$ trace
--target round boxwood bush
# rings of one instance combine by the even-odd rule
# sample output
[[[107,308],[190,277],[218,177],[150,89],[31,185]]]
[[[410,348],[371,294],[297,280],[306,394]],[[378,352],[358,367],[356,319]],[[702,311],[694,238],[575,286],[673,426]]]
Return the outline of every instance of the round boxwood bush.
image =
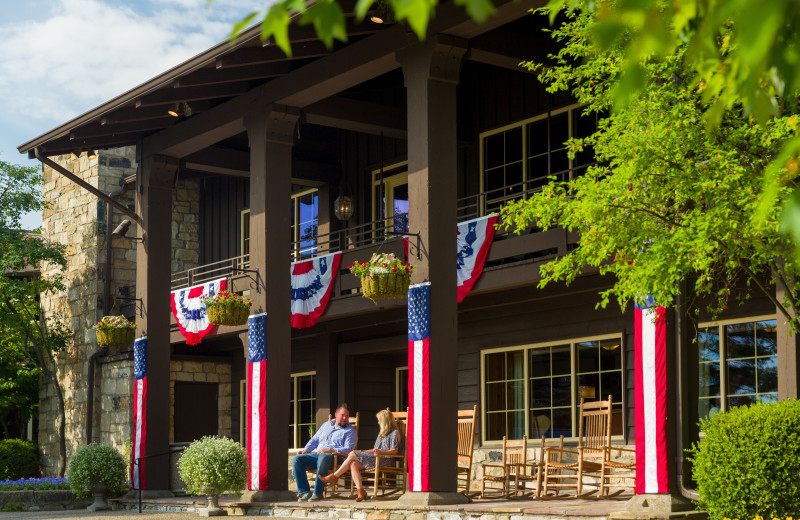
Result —
[[[24,478],[35,477],[39,476],[39,457],[37,446],[31,442],[18,439],[8,439],[0,441],[0,480],[16,480]]]
[[[244,447],[230,439],[217,437],[205,437],[196,441],[185,449],[178,462],[179,475],[187,485],[187,492],[194,495],[206,495],[214,497],[226,492],[241,493],[247,485],[247,461]]]
[[[697,483],[697,490],[700,496],[699,507],[707,511],[711,520],[721,520],[725,518],[783,518],[797,514],[800,499],[800,401],[793,399],[770,404],[757,404],[732,409],[724,413],[718,413],[700,425],[704,438],[692,447],[693,476]]]
[[[75,454],[69,459],[66,475],[72,490],[79,496],[87,494],[97,482],[102,481],[107,485],[109,494],[118,494],[126,488],[127,472],[126,473],[127,464],[121,453],[109,445],[92,443],[79,448]]]

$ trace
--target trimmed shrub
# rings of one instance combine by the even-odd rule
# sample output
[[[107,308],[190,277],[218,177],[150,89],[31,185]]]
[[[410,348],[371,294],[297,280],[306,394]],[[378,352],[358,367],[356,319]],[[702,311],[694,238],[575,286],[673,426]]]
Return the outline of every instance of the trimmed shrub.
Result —
[[[66,474],[71,489],[79,496],[86,495],[97,482],[102,481],[107,485],[109,494],[118,494],[127,488],[126,482],[127,476],[127,463],[120,452],[111,446],[93,443],[79,448],[69,461]]]
[[[732,409],[701,422],[700,427],[705,436],[687,452],[692,453],[693,474],[700,497],[698,507],[708,512],[710,520],[721,520],[725,518],[782,518],[798,514],[800,499],[800,401],[793,399],[771,404],[756,404]]]
[[[183,453],[178,462],[179,475],[187,485],[187,492],[194,495],[216,496],[226,492],[241,493],[247,485],[247,461],[244,447],[230,439],[207,436],[192,443]]]
[[[31,442],[18,439],[8,439],[0,441],[0,480],[14,480],[31,477],[39,477],[39,456],[37,446]]]

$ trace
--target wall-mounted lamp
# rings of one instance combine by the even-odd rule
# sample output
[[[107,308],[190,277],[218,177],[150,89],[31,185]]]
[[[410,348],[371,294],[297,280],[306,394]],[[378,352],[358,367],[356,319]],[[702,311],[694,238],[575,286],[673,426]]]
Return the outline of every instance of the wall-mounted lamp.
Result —
[[[347,193],[346,183],[342,182],[339,195],[334,202],[334,212],[337,219],[344,221],[348,221],[352,216],[354,212],[354,204],[352,198]]]
[[[95,150],[91,150],[91,149],[87,151],[87,158],[90,160],[97,158],[97,153]]]
[[[128,238],[139,241],[144,242],[144,237],[125,237],[130,227],[131,223],[130,219],[124,219],[112,232],[111,234],[113,238]]]

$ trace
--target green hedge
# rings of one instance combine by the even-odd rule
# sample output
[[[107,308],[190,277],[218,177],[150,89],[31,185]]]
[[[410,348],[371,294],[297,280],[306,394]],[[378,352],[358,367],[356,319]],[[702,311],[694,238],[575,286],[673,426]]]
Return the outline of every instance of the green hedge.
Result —
[[[34,443],[17,439],[8,439],[0,441],[0,480],[14,480],[31,477],[39,477],[39,456],[37,447]]]
[[[800,401],[794,399],[770,404],[757,404],[732,409],[701,422],[701,430],[706,436],[691,448],[694,475],[700,497],[699,507],[707,511],[711,520],[721,520],[725,518],[782,518],[798,514],[800,506]]]

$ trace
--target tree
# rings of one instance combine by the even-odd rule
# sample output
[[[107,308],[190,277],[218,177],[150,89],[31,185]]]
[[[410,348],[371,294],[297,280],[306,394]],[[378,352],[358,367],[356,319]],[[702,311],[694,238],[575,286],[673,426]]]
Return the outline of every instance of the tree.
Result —
[[[692,85],[702,90],[703,114],[710,128],[718,127],[728,110],[742,110],[763,124],[785,112],[784,104],[793,100],[800,92],[800,68],[797,63],[800,52],[800,11],[793,0],[685,0],[670,2],[663,0],[616,1],[550,0],[551,21],[560,8],[590,12],[597,20],[587,37],[602,51],[617,48],[623,35],[628,42],[623,53],[618,56],[622,61],[612,94],[616,106],[623,106],[635,95],[650,86],[649,70],[641,63],[652,57],[659,59],[681,53],[685,70],[691,71]],[[795,259],[800,262],[800,191],[797,181],[799,174],[800,136],[794,135],[785,139],[763,174],[762,181],[764,186],[756,218],[770,222],[773,205],[780,199],[785,207],[781,219],[783,230],[792,234],[796,248]],[[784,197],[783,186],[791,186],[793,193],[791,197]]]
[[[328,48],[332,48],[335,39],[347,43],[346,18],[340,0],[318,0],[312,3],[301,0],[276,0],[268,5],[263,11],[253,11],[233,26],[232,40],[254,21],[261,19],[261,39],[265,41],[270,38],[290,57],[291,49],[288,31],[290,24],[295,17],[299,17],[298,25],[313,25],[317,36]],[[356,0],[355,11],[357,21],[361,22],[373,7],[386,15],[391,15],[398,22],[406,21],[420,39],[424,40],[428,24],[440,0]],[[455,4],[464,7],[469,15],[478,22],[484,22],[495,10],[491,0],[454,0]]]
[[[789,187],[781,186],[762,220],[754,218],[759,208],[763,175],[788,140],[797,138],[797,98],[781,100],[779,114],[761,123],[741,105],[724,110],[718,124],[710,131],[704,119],[710,105],[685,57],[690,50],[685,44],[670,55],[641,61],[648,83],[629,98],[628,102],[600,121],[598,132],[588,138],[571,140],[568,144],[571,155],[593,147],[598,163],[570,182],[552,182],[530,198],[512,203],[502,210],[502,223],[520,230],[532,223],[544,230],[557,225],[579,233],[581,242],[573,251],[542,266],[540,287],[557,280],[571,282],[587,267],[597,268],[603,274],[614,275],[614,285],[600,294],[602,307],[614,298],[624,307],[630,300],[641,302],[649,296],[668,307],[679,292],[679,281],[692,280],[695,292],[715,314],[722,310],[732,298],[748,298],[749,291],[737,291],[741,283],[758,289],[796,324],[798,289],[794,264],[779,261],[791,247],[791,240],[777,230],[781,204],[789,197]],[[632,39],[623,34],[614,47],[599,52],[593,38],[599,19],[596,12],[574,12],[553,33],[561,48],[549,64],[529,63],[550,91],[568,90],[591,112],[605,113],[613,106],[616,85],[625,67],[625,57]],[[777,278],[790,287],[786,301],[777,302],[773,285]]]
[[[3,274],[0,278],[0,334],[8,340],[0,342],[0,358],[4,363],[21,362],[23,367],[30,367],[31,373],[40,374],[53,388],[57,397],[59,417],[58,433],[59,437],[59,474],[63,477],[66,465],[65,419],[64,395],[57,378],[55,354],[64,349],[71,337],[71,333],[58,316],[45,316],[40,305],[40,295],[65,290],[61,274],[33,276],[16,276],[21,272],[30,270],[31,266],[41,267],[49,265],[62,269],[66,266],[64,246],[48,242],[40,236],[20,229],[22,215],[32,210],[41,210],[42,204],[40,193],[41,177],[37,168],[21,167],[0,160],[0,270]]]

